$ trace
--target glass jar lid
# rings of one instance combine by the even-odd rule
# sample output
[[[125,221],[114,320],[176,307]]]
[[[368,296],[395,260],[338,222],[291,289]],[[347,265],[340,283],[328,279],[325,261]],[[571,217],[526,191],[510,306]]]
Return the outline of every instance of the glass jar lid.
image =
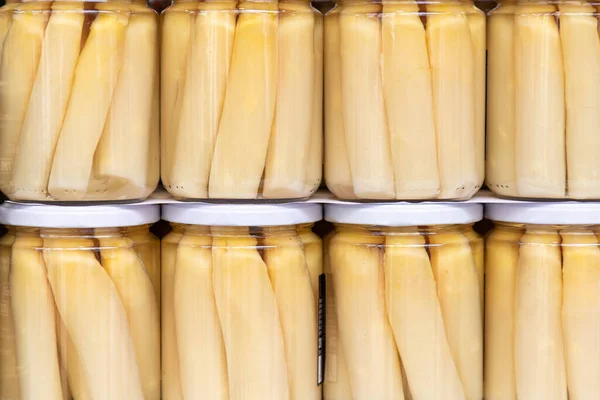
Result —
[[[483,216],[483,205],[473,203],[420,203],[416,204],[410,203],[388,203],[384,204],[330,204],[325,206],[325,220],[335,223],[366,225],[373,225],[393,227],[407,226],[461,224],[473,223],[481,220]]]
[[[600,203],[562,202],[540,202],[536,203],[520,203],[486,204],[485,217],[494,221],[502,222],[532,224],[563,225],[581,225],[600,224]]]
[[[7,202],[0,206],[0,223],[6,225],[47,228],[105,228],[135,226],[154,223],[160,219],[160,206],[151,204],[109,205],[67,206],[32,204],[24,204]]]
[[[213,226],[273,226],[292,225],[317,222],[322,218],[322,208],[321,204],[307,203],[275,204],[198,204],[175,203],[163,205],[162,212],[163,219],[170,222],[198,225]]]

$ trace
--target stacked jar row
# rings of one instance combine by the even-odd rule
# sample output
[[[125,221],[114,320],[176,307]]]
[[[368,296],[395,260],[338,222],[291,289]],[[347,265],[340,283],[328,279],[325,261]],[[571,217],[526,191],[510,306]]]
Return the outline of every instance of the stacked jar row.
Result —
[[[326,185],[338,198],[367,200],[422,199],[468,199],[483,185],[485,165],[487,186],[498,194],[511,197],[600,199],[600,162],[594,153],[598,149],[600,45],[596,4],[585,2],[556,3],[506,0],[487,16],[467,0],[441,0],[437,2],[341,0],[324,17],[305,0],[176,2],[159,17],[142,3],[114,0],[96,3],[35,1],[9,4],[0,10],[0,118],[0,190],[15,201],[131,201],[147,198],[160,179],[169,192],[180,199],[306,199],[321,185],[323,152]],[[484,151],[487,124],[487,161]]]
[[[243,399],[297,400],[444,399],[555,399],[600,397],[600,351],[597,339],[600,335],[600,222],[598,205],[490,206],[486,214],[497,223],[488,237],[484,255],[483,240],[472,226],[482,216],[481,205],[420,205],[326,206],[326,217],[336,228],[325,239],[325,251],[311,227],[322,216],[319,205],[241,206],[170,205],[163,208],[163,218],[172,222],[173,230],[162,239],[162,249],[147,227],[159,217],[155,206],[99,206],[97,210],[68,207],[7,205],[0,207],[0,220],[10,228],[0,240],[0,397],[7,400],[42,399]]]

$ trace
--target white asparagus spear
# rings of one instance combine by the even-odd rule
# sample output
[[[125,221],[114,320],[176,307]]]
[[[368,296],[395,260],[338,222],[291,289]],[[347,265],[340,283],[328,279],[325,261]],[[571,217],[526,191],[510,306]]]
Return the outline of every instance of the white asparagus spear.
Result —
[[[466,236],[460,233],[437,233],[430,236],[430,249],[432,267],[437,286],[437,290],[448,341],[463,387],[466,399],[474,400],[483,398],[483,330],[480,291],[478,275],[469,241]]]
[[[173,4],[168,11],[162,14],[161,51],[161,99],[160,103],[161,117],[161,178],[167,190],[173,190],[172,174],[171,170],[175,159],[175,150],[186,76],[186,68],[191,41],[192,31],[196,16],[190,12],[189,8],[196,9],[195,4],[185,2]]]
[[[562,231],[563,283],[562,323],[564,338],[568,394],[569,399],[574,400],[600,398],[600,365],[597,361],[600,357],[600,251],[597,238],[592,231],[577,230],[573,232]]]
[[[353,398],[351,388],[344,351],[339,332],[335,300],[332,270],[330,265],[329,248],[330,236],[325,237],[325,249],[327,249],[323,257],[323,269],[326,276],[326,354],[325,380],[323,386],[323,395],[324,400],[344,400]]]
[[[384,259],[385,281],[385,292],[389,318],[406,373],[412,397],[416,400],[460,400],[465,398],[458,371],[453,360],[436,291],[436,284],[429,259],[425,247],[425,239],[417,233],[386,237],[385,242],[386,247]]]
[[[169,180],[173,183],[170,189],[174,195],[189,198],[206,198],[208,194],[208,185],[211,165],[224,99],[234,39],[236,18],[235,11],[227,9],[211,10],[208,2],[196,17],[195,24],[192,32],[186,70],[186,78],[175,142]],[[230,3],[230,7],[234,7],[236,3]],[[224,7],[219,3],[215,4],[219,7]]]
[[[346,199],[356,199],[348,156],[343,119],[340,36],[340,12],[335,10],[330,12],[325,16],[324,31],[324,108],[325,118],[324,122],[325,130],[324,135],[325,179],[328,189],[339,198]]]
[[[600,157],[597,158],[596,149],[600,148],[600,135],[596,135],[600,128],[600,50],[600,39],[598,35],[598,24],[595,8],[583,1],[581,4],[559,4],[560,18],[560,31],[565,80],[567,181],[568,197],[580,199],[600,198]]]
[[[394,177],[383,93],[381,65],[382,36],[381,23],[377,15],[381,10],[381,6],[373,3],[353,5],[349,3],[341,13],[339,19],[342,109],[344,129],[348,156],[355,194],[358,198],[373,199],[395,199]]]
[[[386,310],[386,300],[384,294],[384,278],[382,253],[379,247],[383,244],[382,238],[350,233],[339,233],[330,240],[329,252],[333,275],[339,334],[342,340],[354,400],[385,399],[404,399],[400,363],[398,352]]]
[[[277,30],[278,61],[277,80],[277,96],[274,122],[269,144],[264,175],[263,198],[299,198],[303,197],[306,180],[306,168],[313,155],[309,153],[313,127],[312,122],[315,72],[314,57],[314,39],[315,17],[308,1],[292,3],[283,2],[279,4],[279,22]]]
[[[392,159],[394,170],[396,199],[419,199],[436,198],[440,193],[440,180],[438,169],[432,93],[432,79],[427,46],[425,28],[418,13],[419,8],[416,2],[402,3],[384,1],[382,19],[383,69],[383,86],[388,122]]]
[[[491,233],[486,242],[485,265],[486,270],[485,295],[485,327],[484,398],[492,400],[516,399],[515,365],[514,360],[514,320],[517,268],[519,257],[519,243],[522,236],[522,231],[515,228],[510,230],[496,227]]]
[[[324,33],[324,19],[322,15],[311,8],[312,12],[315,12],[314,19],[315,23],[314,28],[314,40],[313,49],[314,75],[313,86],[311,135],[309,151],[310,156],[306,168],[306,173],[305,186],[303,195],[308,196],[319,188],[322,180],[323,170],[323,93],[324,85],[323,81],[324,67],[323,51]]]
[[[464,233],[467,238],[468,238],[473,256],[477,272],[480,294],[480,300],[482,316],[482,322],[484,315],[484,306],[485,302],[484,300],[485,296],[484,291],[485,270],[484,265],[484,242],[482,237],[476,232],[472,228],[468,228]]]
[[[310,228],[306,228],[298,231],[298,236],[304,247],[304,251],[312,288],[316,305],[318,306],[319,288],[319,278],[322,273],[323,275],[323,248],[321,239],[316,234],[312,232]]]
[[[27,400],[47,399],[52,400],[63,400],[57,348],[54,300],[46,276],[46,270],[40,250],[42,246],[42,239],[31,234],[17,235],[12,247],[10,276],[12,312],[14,323],[17,360],[20,388],[20,399]]]
[[[47,190],[55,200],[81,200],[86,194],[92,171],[94,153],[103,131],[119,73],[122,64],[125,34],[129,17],[124,13],[100,13],[92,23],[89,35],[79,57],[67,110],[55,151]]]
[[[230,71],[211,167],[209,185],[209,197],[218,199],[237,198],[253,199],[257,197],[263,173],[275,110],[277,86],[277,62],[278,58],[277,39],[278,19],[275,12],[278,3],[271,1],[261,3],[254,3],[250,9],[243,9],[237,21]],[[246,6],[242,2],[239,8]]]
[[[515,341],[514,345],[517,398],[524,399],[567,400],[567,389],[561,317],[562,299],[562,272],[560,244],[560,238],[557,232],[552,230],[536,231],[528,229],[523,237],[519,257],[517,275],[515,305]]]
[[[0,17],[0,60],[1,60],[3,49],[4,43],[11,25],[12,21],[12,15],[6,12],[1,14]]]
[[[512,4],[500,4],[490,15],[488,19],[488,36],[487,91],[486,182],[488,187],[496,193],[506,196],[517,196],[516,176],[515,141],[515,72],[514,49],[514,13],[516,6]]]
[[[256,239],[243,232],[238,236],[225,236],[217,233],[213,239],[213,279],[216,303],[224,340],[227,358],[230,400],[254,399],[275,400],[290,400],[288,377],[288,369],[285,357],[285,349],[277,302],[267,271],[267,267],[258,252]]]
[[[184,399],[199,399],[208,398],[216,400],[229,400],[226,356],[213,287],[212,238],[208,235],[188,234],[181,239],[178,246],[173,290],[174,294],[174,311],[181,378],[181,383]]]
[[[158,49],[158,25],[154,14],[131,16],[125,33],[124,42],[123,59],[105,125],[94,156],[94,178],[99,179],[113,196],[129,199],[142,199],[148,190],[146,186],[148,179],[147,175],[151,152],[150,146],[153,118],[153,99],[157,66],[155,62]]]
[[[144,398],[134,343],[130,334],[126,311],[117,289],[109,276],[90,249],[95,246],[91,239],[80,239],[44,238],[44,258],[48,271],[48,276],[58,311],[79,357],[91,398],[101,400],[124,399],[140,400]]]
[[[471,35],[471,40],[473,48],[474,66],[474,112],[475,156],[477,176],[477,184],[479,189],[484,180],[485,170],[485,125],[486,83],[486,15],[473,4],[473,1],[469,1],[469,6],[465,7]]]
[[[134,249],[140,258],[145,269],[152,283],[154,289],[156,298],[160,305],[161,285],[161,261],[160,240],[149,231],[144,229],[126,230],[126,236],[130,238],[133,242]]]
[[[116,233],[105,234],[107,233],[97,232],[99,240],[102,265],[112,280],[118,292],[125,309],[133,342],[145,400],[160,400],[160,390],[160,312],[153,285],[141,259],[133,248],[134,242],[131,238],[112,236]]]
[[[174,285],[177,257],[178,244],[182,238],[182,234],[178,232],[171,232],[161,240],[161,355],[162,395],[163,399],[183,400],[184,398],[181,384],[179,360],[175,322],[174,293]]]
[[[16,156],[18,143],[30,96],[34,83],[40,57],[45,30],[49,15],[48,10],[51,3],[44,3],[37,8],[38,12],[13,13],[11,26],[4,41],[2,58],[0,68],[0,106],[4,115],[0,127],[0,153],[3,164],[0,174],[0,190],[6,194],[12,193],[11,183],[14,157]]]
[[[556,10],[555,6],[520,5],[515,9],[514,50],[515,67],[516,153],[516,170],[518,194],[523,197],[540,197],[561,198],[565,196],[565,96],[563,62],[558,26],[554,15],[550,14]]]
[[[475,146],[475,83],[474,79],[475,65],[469,24],[462,7],[440,4],[427,5],[428,12],[426,28],[430,63],[431,67],[434,111],[441,190],[439,198],[446,199],[453,199],[469,197],[474,194],[480,184],[477,174],[477,165],[476,158],[483,156],[477,153]]]
[[[321,390],[317,383],[318,330],[317,317],[317,306],[315,302],[306,258],[303,249],[302,243],[295,233],[291,235],[280,233],[267,234],[263,241],[264,249],[264,259],[277,303],[283,335],[288,372],[288,379],[290,391],[290,400],[321,400],[322,395]]]
[[[19,399],[19,375],[17,367],[16,345],[10,286],[11,254],[11,247],[14,242],[14,233],[9,233],[0,238],[0,350],[0,399]]]
[[[40,60],[32,90],[19,141],[19,150],[15,157],[13,168],[13,194],[16,198],[30,200],[46,200],[48,195],[47,188],[54,151],[61,129],[71,91],[75,69],[79,55],[81,38],[84,22],[83,5],[78,6],[57,2],[52,4],[52,12],[47,25],[42,45]]]

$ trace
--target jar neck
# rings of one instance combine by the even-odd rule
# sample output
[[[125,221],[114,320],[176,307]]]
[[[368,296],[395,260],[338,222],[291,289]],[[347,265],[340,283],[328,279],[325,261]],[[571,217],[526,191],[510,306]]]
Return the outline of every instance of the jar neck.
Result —
[[[399,236],[422,235],[429,235],[439,233],[450,233],[454,232],[459,233],[465,233],[473,230],[473,224],[447,224],[420,226],[392,227],[373,225],[336,224],[334,224],[336,233],[342,232],[347,233],[366,234],[378,236]]]
[[[237,237],[259,237],[282,235],[295,235],[301,230],[310,230],[313,224],[286,225],[282,226],[246,227],[216,226],[206,226],[185,224],[173,223],[172,226],[175,233],[186,235],[216,236]]]
[[[430,5],[445,4],[468,5],[474,5],[474,0],[337,0],[335,4],[342,5],[357,5],[361,4],[365,5],[374,4],[372,5],[381,4],[386,5],[390,4],[401,5],[413,5],[411,6],[420,5],[425,6]]]
[[[173,4],[191,3],[220,5],[224,8],[236,8],[242,9],[246,8],[257,9],[271,9],[275,5],[285,3],[305,4],[306,5],[310,4],[310,0],[246,0],[242,1],[230,0],[173,0]]]
[[[151,235],[149,229],[151,225],[147,224],[138,226],[128,227],[100,228],[42,228],[34,227],[12,226],[7,227],[9,234],[23,236],[50,238],[80,238],[91,239],[104,238],[127,237],[134,235],[138,236]]]

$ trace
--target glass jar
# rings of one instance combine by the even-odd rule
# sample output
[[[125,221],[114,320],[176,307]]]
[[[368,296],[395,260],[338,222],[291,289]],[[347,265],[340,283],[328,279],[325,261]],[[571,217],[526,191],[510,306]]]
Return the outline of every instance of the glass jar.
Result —
[[[321,206],[316,204],[286,205],[170,205],[163,206],[163,218],[173,224],[173,231],[162,240],[162,373],[164,399],[199,399],[203,398],[280,400],[285,399],[320,400],[322,392],[318,382],[318,313],[319,278],[322,272],[320,239],[311,231],[312,223],[321,219]]]
[[[545,198],[600,199],[600,158],[596,156],[600,146],[600,52],[598,28],[598,3],[585,1],[514,1],[502,1],[489,15],[488,61],[487,186],[501,196],[528,198]]]
[[[297,199],[309,197],[319,186],[322,173],[322,56],[323,26],[321,14],[313,8],[308,0],[205,1],[177,1],[162,14],[162,180],[166,189],[175,197],[181,199]]]
[[[483,399],[483,241],[471,226],[482,218],[482,206],[477,204],[439,204],[397,205],[325,205],[325,219],[335,224],[335,231],[326,241],[325,270],[328,284],[327,297],[327,330],[325,400],[412,399]]]
[[[485,399],[567,399],[600,399],[600,262],[600,250],[598,236],[600,232],[600,206],[589,203],[546,203],[542,204],[494,204],[486,208],[486,216],[495,222],[495,226],[486,239]]]
[[[342,0],[325,17],[325,178],[328,188],[340,199],[467,199],[477,192],[484,180],[484,163],[486,28],[485,16],[472,2],[444,0],[434,1],[392,0],[388,1]]]
[[[7,4],[0,12],[0,48],[2,55],[0,70],[0,190],[12,200],[45,202],[116,201],[145,199],[154,190],[159,180],[158,83],[158,23],[156,14],[141,1],[110,0],[103,2],[73,1],[33,1]]]
[[[8,225],[8,232],[0,240],[0,398],[8,400],[41,399],[53,400],[74,399],[133,399],[160,400],[160,295],[159,240],[149,232],[149,225],[159,219],[159,207],[150,205],[120,206],[67,207],[5,204],[0,207],[0,223]]]

